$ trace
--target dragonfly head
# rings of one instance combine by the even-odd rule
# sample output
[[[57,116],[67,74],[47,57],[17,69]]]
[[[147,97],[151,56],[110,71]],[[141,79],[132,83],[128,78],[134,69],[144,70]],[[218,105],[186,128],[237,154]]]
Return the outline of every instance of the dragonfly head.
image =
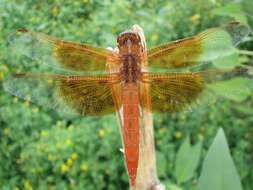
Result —
[[[118,36],[117,40],[118,46],[118,47],[120,51],[127,51],[129,53],[133,53],[131,52],[137,49],[135,48],[140,48],[141,44],[141,40],[140,36],[136,33],[131,31],[126,31],[122,33]]]

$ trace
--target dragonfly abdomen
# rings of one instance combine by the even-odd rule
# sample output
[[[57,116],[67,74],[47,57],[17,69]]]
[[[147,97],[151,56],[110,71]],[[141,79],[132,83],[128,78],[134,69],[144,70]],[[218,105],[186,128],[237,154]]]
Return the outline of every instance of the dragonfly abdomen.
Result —
[[[123,131],[124,149],[125,157],[128,173],[130,178],[131,186],[135,186],[135,183],[137,172],[139,157],[139,104],[138,89],[137,84],[133,83],[129,83],[124,86],[123,93],[123,126]]]

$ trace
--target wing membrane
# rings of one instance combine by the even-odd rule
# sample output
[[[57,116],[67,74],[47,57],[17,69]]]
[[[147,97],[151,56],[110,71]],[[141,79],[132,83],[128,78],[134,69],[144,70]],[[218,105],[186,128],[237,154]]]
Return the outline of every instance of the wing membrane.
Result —
[[[197,35],[192,37],[179,40],[166,44],[159,46],[148,51],[148,61],[150,67],[168,69],[179,68],[196,65],[204,62],[208,62],[221,57],[227,56],[235,52],[235,48],[242,40],[242,39],[248,35],[250,31],[248,27],[236,22],[234,22],[229,24],[224,27],[218,28],[213,28],[205,31]]]
[[[48,35],[41,33],[32,32],[25,29],[21,29],[9,37],[11,49],[19,55],[24,55],[36,61],[39,61],[34,64],[44,64],[60,69],[64,69],[81,72],[90,71],[105,71],[106,67],[106,63],[107,59],[113,56],[112,52],[106,49],[95,47],[85,44],[81,44],[73,42],[68,41],[64,41]]]
[[[113,85],[119,85],[119,81],[116,75],[112,75],[79,76],[69,76],[53,74],[43,74],[25,73],[21,73],[13,76],[6,80],[4,84],[4,89],[12,94],[29,101],[37,103],[40,105],[66,112],[71,113],[78,113],[78,114],[94,116],[103,115],[111,113],[115,110],[112,96],[111,89]]]
[[[142,82],[150,84],[150,93],[152,105],[152,110],[156,112],[176,112],[184,110],[191,109],[194,103],[200,103],[211,104],[215,102],[218,97],[219,96],[212,91],[214,85],[221,85],[225,81],[236,80],[240,80],[247,77],[247,70],[240,68],[234,68],[236,69],[212,70],[207,71],[187,72],[182,72],[160,73],[144,73],[142,77]],[[236,94],[240,94],[244,92],[250,92],[250,87],[245,85],[241,86],[237,86],[236,90],[230,89],[230,86],[223,85],[222,88],[223,94],[227,93],[226,94],[231,97]],[[142,99],[144,99],[145,94],[141,94]],[[143,105],[145,109],[145,105]]]

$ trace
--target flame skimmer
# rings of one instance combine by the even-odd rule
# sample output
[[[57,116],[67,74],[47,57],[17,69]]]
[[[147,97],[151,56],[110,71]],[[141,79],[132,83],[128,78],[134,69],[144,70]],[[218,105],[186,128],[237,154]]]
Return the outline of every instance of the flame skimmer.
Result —
[[[23,29],[18,30],[11,38],[10,42],[14,53],[25,55],[23,61],[23,70],[13,74],[5,81],[4,88],[12,94],[42,105],[69,112],[76,112],[82,115],[99,116],[112,113],[121,109],[123,110],[123,136],[126,160],[131,186],[134,186],[137,172],[139,155],[139,113],[140,109],[157,112],[174,112],[183,110],[201,98],[208,89],[208,84],[222,80],[228,77],[234,77],[246,74],[246,70],[241,68],[217,69],[211,66],[210,62],[218,58],[227,56],[235,52],[235,47],[243,38],[249,34],[249,29],[239,23],[231,23],[223,27],[209,29],[195,36],[172,42],[147,50],[142,47],[140,37],[137,33],[130,31],[122,32],[117,39],[118,52],[114,52],[105,49],[63,40],[41,33],[34,32]],[[141,87],[142,83],[150,87],[150,103],[147,99],[146,95]],[[109,69],[112,64],[114,69]]]

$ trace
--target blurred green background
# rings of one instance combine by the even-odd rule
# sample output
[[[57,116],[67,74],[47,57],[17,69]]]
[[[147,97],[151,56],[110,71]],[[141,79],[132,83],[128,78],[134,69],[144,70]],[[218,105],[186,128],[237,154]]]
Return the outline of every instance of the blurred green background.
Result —
[[[228,0],[176,0],[172,1],[154,0],[147,1],[99,0],[77,0],[73,1],[55,0],[42,1],[38,0],[0,0],[0,127],[0,190],[47,190],[63,190],[67,189],[104,190],[128,189],[128,180],[123,160],[122,154],[119,150],[121,146],[120,137],[115,116],[111,115],[99,118],[86,118],[74,117],[61,113],[20,100],[3,91],[2,84],[4,77],[14,69],[10,65],[11,52],[7,50],[7,37],[18,28],[26,28],[36,31],[41,31],[65,39],[88,43],[103,47],[116,46],[116,35],[135,24],[139,24],[144,29],[148,46],[149,47],[180,38],[193,35],[210,27],[218,26],[232,20],[238,20],[253,26],[253,0],[234,1]],[[158,173],[161,180],[165,185],[179,183],[174,176],[176,157],[179,147],[188,135],[192,143],[203,143],[201,161],[193,175],[189,180],[177,185],[184,189],[195,189],[200,172],[202,161],[219,127],[223,127],[227,136],[230,149],[245,190],[253,190],[253,97],[251,93],[241,101],[224,100],[219,103],[205,108],[182,114],[173,114],[155,115],[154,119],[158,164]],[[240,46],[246,50],[253,50],[252,40]],[[252,57],[241,55],[242,60],[248,64],[252,63]]]

